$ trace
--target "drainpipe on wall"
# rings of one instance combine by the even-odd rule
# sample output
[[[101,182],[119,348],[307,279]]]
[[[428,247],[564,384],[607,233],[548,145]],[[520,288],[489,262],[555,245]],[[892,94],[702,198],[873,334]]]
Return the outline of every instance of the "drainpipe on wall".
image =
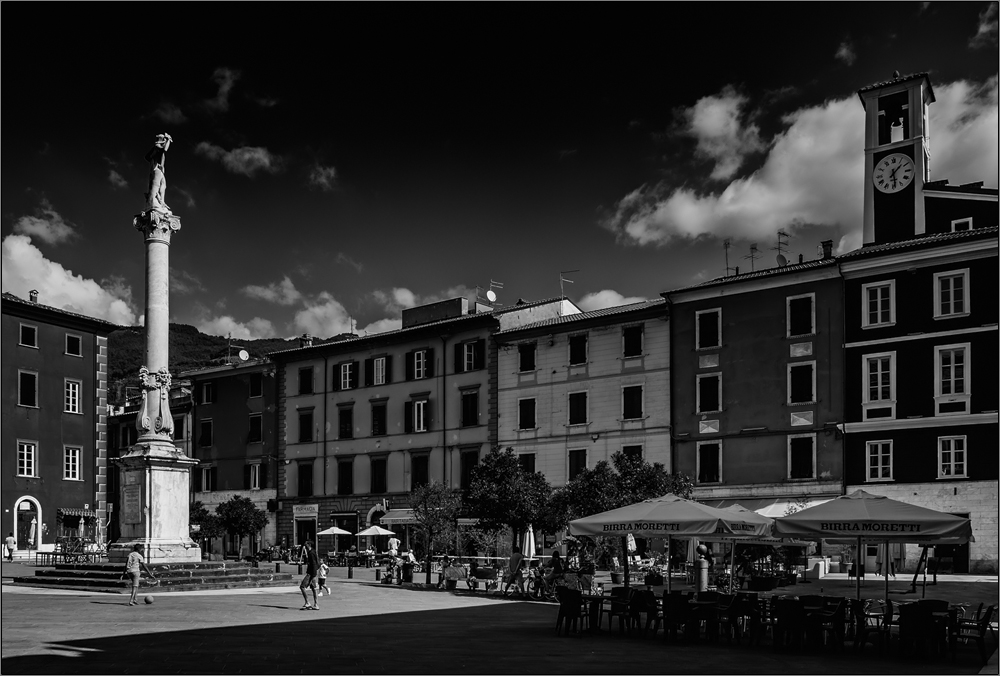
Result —
[[[322,480],[323,495],[327,496],[327,437],[327,413],[328,403],[327,398],[328,386],[327,382],[328,374],[328,356],[324,354],[323,399],[323,430],[321,435],[323,447],[323,482]]]
[[[442,451],[444,460],[443,465],[443,482],[446,487],[450,487],[448,483],[448,469],[450,465],[447,442],[447,424],[446,401],[446,383],[447,353],[446,347],[448,335],[441,335],[442,346],[441,355],[441,366],[440,371],[441,393],[440,397],[441,401],[442,443]]]

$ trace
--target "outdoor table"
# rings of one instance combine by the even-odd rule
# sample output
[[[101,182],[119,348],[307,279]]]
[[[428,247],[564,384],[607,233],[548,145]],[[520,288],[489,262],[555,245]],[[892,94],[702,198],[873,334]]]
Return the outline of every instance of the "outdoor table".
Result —
[[[600,631],[600,620],[603,610],[605,601],[612,598],[605,595],[584,593],[581,598],[588,603],[589,619],[589,623],[590,631],[596,632]]]

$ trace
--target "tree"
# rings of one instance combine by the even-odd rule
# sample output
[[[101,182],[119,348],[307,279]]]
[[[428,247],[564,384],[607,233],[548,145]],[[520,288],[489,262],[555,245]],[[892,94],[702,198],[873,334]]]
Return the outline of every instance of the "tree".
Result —
[[[529,525],[539,525],[545,518],[552,489],[542,473],[525,471],[513,449],[509,447],[503,450],[494,447],[472,471],[471,482],[465,500],[469,514],[479,519],[478,526],[485,531],[494,531],[504,527],[510,527],[515,535],[525,531]]]
[[[189,514],[189,527],[192,539],[198,542],[204,555],[211,549],[211,541],[215,538],[222,537],[225,532],[217,515],[209,512],[201,501],[195,501],[190,505]]]
[[[417,540],[423,546],[426,559],[426,583],[430,585],[432,556],[437,546],[446,546],[453,540],[457,524],[457,518],[462,508],[462,500],[461,491],[449,488],[439,482],[433,482],[418,487],[409,493],[409,501],[413,511],[413,517],[417,523]]]
[[[261,531],[268,524],[268,517],[267,512],[256,507],[250,499],[242,496],[233,496],[230,500],[219,505],[216,510],[224,530],[238,538],[240,556],[242,556],[242,546],[244,537]]]

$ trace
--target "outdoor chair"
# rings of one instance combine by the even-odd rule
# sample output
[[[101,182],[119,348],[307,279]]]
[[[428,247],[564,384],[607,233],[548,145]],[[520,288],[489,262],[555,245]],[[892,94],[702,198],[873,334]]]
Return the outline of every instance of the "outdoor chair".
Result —
[[[949,638],[952,655],[952,662],[956,660],[958,643],[961,639],[964,644],[971,640],[975,640],[981,656],[983,665],[987,664],[990,654],[986,646],[987,633],[991,630],[991,621],[995,606],[991,604],[977,619],[975,624],[967,624],[960,622],[953,626],[951,634]]]
[[[935,638],[935,622],[928,607],[915,602],[902,604],[898,606],[899,615],[897,624],[895,625],[899,651],[900,655],[914,655],[919,657],[924,655],[926,645],[930,645],[936,648],[937,642]]]
[[[774,619],[773,636],[774,634],[773,646],[775,650],[786,647],[800,648],[803,642],[804,626],[804,609],[801,599],[779,597],[772,600],[772,612]]]
[[[921,599],[916,602],[919,607],[931,615],[928,640],[937,653],[942,653],[947,650],[949,621],[951,614],[949,601],[942,599]],[[955,616],[957,620],[957,610]]]
[[[882,651],[884,635],[880,628],[880,619],[878,615],[874,615],[869,612],[871,603],[869,599],[852,599],[851,604],[851,613],[853,618],[854,634],[854,651],[861,651],[865,644],[870,642],[874,644],[877,640],[880,653]]]
[[[774,601],[773,597],[765,597],[758,600],[756,614],[751,620],[751,625],[752,633],[750,637],[750,644],[754,646],[759,646],[762,638],[770,632],[772,640],[774,642],[776,635],[775,631],[776,621],[774,614]]]
[[[606,611],[609,618],[608,630],[611,630],[613,619],[617,617],[619,632],[631,631],[631,622],[630,603],[635,590],[630,587],[615,587],[611,589],[611,600],[610,609]]]
[[[659,603],[654,592],[650,590],[638,590],[633,594],[630,606],[631,621],[639,630],[644,637],[652,624],[654,635],[658,632],[662,619]],[[645,624],[641,623],[643,613],[645,617]]]
[[[688,625],[694,622],[693,613],[693,606],[689,603],[691,595],[680,592],[663,592],[663,612],[664,642],[668,642],[675,637],[678,629],[685,633],[688,629]]]
[[[581,632],[584,621],[589,617],[588,609],[583,600],[581,591],[556,586],[555,592],[559,603],[559,609],[556,624],[556,635],[560,635],[563,626],[565,625],[567,635],[572,631]]]
[[[724,594],[720,594],[717,604],[715,608],[716,613],[716,617],[713,630],[716,637],[724,631],[728,642],[731,643],[734,636],[739,644],[741,635],[739,626],[740,610],[740,606],[735,595]]]
[[[828,639],[832,636],[838,648],[843,649],[845,630],[847,601],[843,598],[825,598],[821,597],[824,601],[823,609],[806,611],[805,616],[805,621],[807,633],[822,646],[826,644]]]

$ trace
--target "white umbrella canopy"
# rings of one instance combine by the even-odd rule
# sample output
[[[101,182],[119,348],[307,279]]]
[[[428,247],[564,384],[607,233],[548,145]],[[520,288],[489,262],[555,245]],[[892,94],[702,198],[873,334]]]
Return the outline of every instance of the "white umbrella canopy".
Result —
[[[758,515],[752,515],[710,507],[694,501],[684,499],[672,494],[648,500],[620,508],[574,520],[569,523],[570,533],[575,535],[626,536],[630,534],[642,537],[693,536],[726,535],[738,537],[762,537],[770,534],[770,526]]]
[[[335,526],[330,527],[317,533],[317,536],[322,535],[353,535],[348,531]]]
[[[524,534],[522,544],[522,554],[527,558],[534,558],[536,553],[536,546],[533,528],[529,525]]]
[[[376,525],[374,525],[358,533],[357,532],[357,536],[371,536],[390,535],[394,535],[394,532],[380,527]]]

